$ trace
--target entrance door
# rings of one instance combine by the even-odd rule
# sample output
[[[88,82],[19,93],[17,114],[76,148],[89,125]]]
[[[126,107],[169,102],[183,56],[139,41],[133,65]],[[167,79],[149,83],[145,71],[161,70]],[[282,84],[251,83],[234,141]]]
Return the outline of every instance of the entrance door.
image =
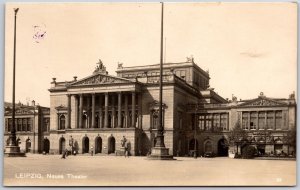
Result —
[[[61,137],[59,141],[59,154],[62,154],[65,149],[65,138],[63,137]]]
[[[82,153],[84,154],[85,153],[89,153],[89,138],[88,137],[84,137],[82,143]]]
[[[50,143],[48,139],[44,139],[44,151],[47,155],[49,153],[50,145]]]
[[[109,137],[108,142],[108,154],[116,152],[115,151],[115,138],[113,137]]]
[[[218,156],[228,156],[228,148],[227,143],[225,139],[220,139],[218,142]]]
[[[101,137],[96,137],[95,142],[95,154],[103,152],[102,151],[102,141]]]

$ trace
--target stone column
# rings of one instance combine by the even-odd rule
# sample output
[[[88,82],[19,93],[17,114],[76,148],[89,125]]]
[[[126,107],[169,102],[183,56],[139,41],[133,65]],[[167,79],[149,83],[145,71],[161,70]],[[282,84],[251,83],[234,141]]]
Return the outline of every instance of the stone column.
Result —
[[[78,100],[78,96],[76,95],[74,96],[75,100],[75,128],[79,128],[78,121],[78,109],[79,105]]]
[[[103,112],[102,108],[103,104],[102,106],[103,102],[102,104],[103,100],[102,102],[102,96],[100,93],[99,98],[99,128],[103,128]]]
[[[138,128],[141,129],[142,129],[142,94],[140,94],[142,93],[138,94]]]
[[[125,126],[122,127],[126,128],[130,127],[128,125],[129,122],[128,121],[129,116],[128,107],[128,96],[126,93],[125,98],[125,109],[124,107],[125,111]]]
[[[92,123],[91,121],[92,128],[95,128],[95,93],[93,93],[92,96]]]
[[[132,92],[132,120],[131,125],[132,127],[136,127],[136,123],[135,122],[136,118],[135,113],[135,106],[136,102],[135,99],[136,101],[136,96],[135,92]]]
[[[108,126],[108,93],[105,93],[105,113],[104,118],[105,116],[104,121],[104,127],[107,128]]]
[[[83,94],[78,95],[80,96],[79,111],[78,118],[79,116],[79,128],[82,128],[82,121],[83,107]]]
[[[70,129],[71,127],[71,95],[69,94],[66,96],[68,97],[67,108],[67,128]]]
[[[118,128],[121,128],[122,126],[122,116],[121,112],[122,112],[121,108],[122,102],[121,103],[122,99],[121,92],[119,92],[118,95]]]
[[[115,97],[116,96],[112,95],[112,120],[111,124],[112,126],[110,127],[115,128],[116,126],[116,116],[115,101]]]
[[[91,128],[91,100],[89,94],[87,97],[87,111],[86,109],[87,113],[87,123],[86,128]]]

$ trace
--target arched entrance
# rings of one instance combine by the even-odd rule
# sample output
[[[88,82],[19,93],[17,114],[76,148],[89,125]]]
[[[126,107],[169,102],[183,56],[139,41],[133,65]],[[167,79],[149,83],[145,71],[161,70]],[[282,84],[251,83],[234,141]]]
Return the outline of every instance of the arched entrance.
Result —
[[[96,137],[95,142],[95,154],[103,152],[102,151],[102,141],[101,137]]]
[[[228,156],[228,144],[226,140],[226,139],[223,138],[219,140],[218,143],[218,156]]]
[[[211,141],[207,141],[204,145],[204,152],[207,153],[212,153],[212,145]]]
[[[59,141],[59,154],[62,154],[65,149],[65,138],[63,137],[61,137]]]
[[[108,154],[116,152],[115,151],[115,139],[112,135],[110,138],[109,136],[108,143]]]
[[[49,153],[50,147],[50,143],[48,139],[44,139],[44,151],[47,155]]]
[[[32,140],[28,139],[26,141],[25,149],[26,153],[29,152],[30,152],[31,148],[31,141]]]
[[[89,138],[86,136],[85,136],[82,141],[82,153],[84,154],[85,153],[89,153]]]

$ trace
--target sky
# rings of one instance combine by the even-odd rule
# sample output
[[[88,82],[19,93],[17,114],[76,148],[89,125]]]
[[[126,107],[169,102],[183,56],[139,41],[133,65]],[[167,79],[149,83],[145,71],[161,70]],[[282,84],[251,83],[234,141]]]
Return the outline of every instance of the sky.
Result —
[[[80,79],[91,75],[100,58],[110,74],[115,76],[118,62],[122,62],[124,67],[154,64],[160,63],[160,31],[161,5],[157,3],[23,3],[7,3],[5,11],[5,59],[4,98],[7,102],[12,102],[12,76],[13,54],[14,8],[18,6],[19,10],[17,16],[16,77],[16,102],[26,103],[35,100],[39,105],[50,106],[50,94],[48,90],[53,77],[58,81],[72,80],[74,75]],[[164,26],[164,36],[166,40],[166,47],[165,58],[166,62],[181,62],[186,61],[186,57],[193,56],[196,63],[204,70],[209,70],[210,78],[210,85],[222,97],[231,99],[233,93],[238,99],[255,99],[262,91],[267,97],[280,98],[287,98],[294,90],[297,94],[297,5],[293,3],[165,3]]]

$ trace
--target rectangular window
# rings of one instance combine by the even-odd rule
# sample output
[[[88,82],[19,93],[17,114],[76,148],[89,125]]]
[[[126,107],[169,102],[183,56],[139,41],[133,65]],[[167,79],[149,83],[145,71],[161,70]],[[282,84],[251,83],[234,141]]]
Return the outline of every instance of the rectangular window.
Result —
[[[249,120],[248,122],[249,114],[250,113],[244,112],[242,114],[242,128],[245,130],[249,129],[248,128]]]
[[[282,129],[282,111],[276,111],[276,122],[275,120],[276,129]]]
[[[199,129],[201,130],[205,130],[205,116],[204,115],[200,115],[199,118]]]
[[[29,117],[27,120],[27,131],[31,131],[32,129],[32,121]]]
[[[221,127],[220,125],[221,129],[225,131],[226,130],[228,130],[228,125],[227,127],[228,123],[228,115],[226,112],[225,114],[221,114],[221,124],[220,122]]]
[[[272,111],[268,111],[267,114],[267,129],[272,129],[274,125],[274,112]]]
[[[218,131],[220,130],[220,114],[214,114],[213,117],[213,130]]]
[[[27,131],[27,120],[28,119],[24,118],[22,123],[22,127],[23,131]]]
[[[206,116],[206,130],[209,131],[211,130],[212,126],[212,115],[210,114]]]
[[[259,112],[259,120],[258,125],[259,129],[264,129],[265,127],[265,112]]]
[[[251,112],[250,115],[250,129],[254,130],[255,128],[256,130],[257,120],[257,112]]]

